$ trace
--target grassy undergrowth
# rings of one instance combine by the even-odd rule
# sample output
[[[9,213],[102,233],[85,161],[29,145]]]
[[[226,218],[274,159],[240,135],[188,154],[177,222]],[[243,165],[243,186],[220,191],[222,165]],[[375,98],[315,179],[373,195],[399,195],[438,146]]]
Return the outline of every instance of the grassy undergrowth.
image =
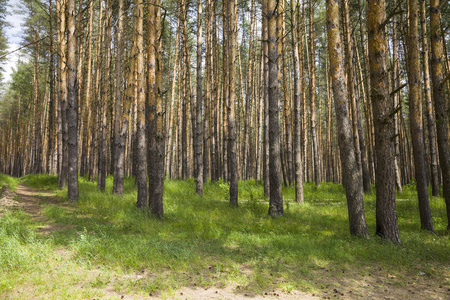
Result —
[[[420,231],[417,198],[414,185],[406,186],[398,198],[397,207],[402,244],[394,245],[375,237],[375,195],[365,195],[366,218],[372,236],[368,240],[351,237],[348,232],[348,222],[344,188],[340,185],[325,182],[318,187],[310,183],[305,184],[305,205],[299,205],[293,201],[294,188],[284,188],[285,217],[274,219],[267,216],[268,204],[261,183],[253,180],[239,183],[239,208],[228,207],[228,186],[225,182],[205,183],[203,198],[195,195],[195,180],[169,180],[165,181],[164,200],[165,218],[160,220],[136,208],[136,192],[133,179],[125,179],[125,192],[123,197],[112,195],[112,177],[107,178],[106,192],[97,191],[96,184],[81,178],[79,183],[80,195],[79,202],[74,205],[66,203],[66,191],[57,190],[57,177],[45,175],[30,175],[21,179],[23,184],[54,190],[63,204],[46,204],[42,213],[58,228],[47,235],[35,234],[35,228],[44,224],[34,222],[21,211],[13,211],[0,218],[0,244],[7,247],[0,247],[0,295],[11,294],[15,285],[37,285],[43,290],[33,293],[50,295],[56,299],[91,297],[110,284],[117,291],[147,294],[156,292],[168,295],[173,291],[184,286],[222,286],[233,284],[240,286],[243,291],[258,292],[277,287],[288,292],[294,289],[309,291],[319,291],[328,280],[332,281],[346,272],[357,278],[374,271],[398,275],[423,272],[450,288],[448,277],[450,270],[450,240],[445,231],[447,220],[443,198],[430,197],[436,235]],[[78,268],[78,275],[66,271]],[[129,277],[125,274],[144,274],[137,277]],[[10,179],[0,176],[0,184]],[[81,284],[84,289],[70,288]],[[125,276],[123,280],[117,280],[117,276]]]

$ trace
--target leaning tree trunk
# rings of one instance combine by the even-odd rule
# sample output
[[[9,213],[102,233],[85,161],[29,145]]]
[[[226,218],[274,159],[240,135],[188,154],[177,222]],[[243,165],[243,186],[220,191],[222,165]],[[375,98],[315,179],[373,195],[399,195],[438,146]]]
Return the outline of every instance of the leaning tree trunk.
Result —
[[[433,97],[435,106],[436,120],[436,128],[440,163],[442,171],[443,183],[443,193],[446,204],[448,221],[447,229],[450,230],[450,153],[448,137],[448,118],[446,100],[444,92],[444,64],[445,60],[444,51],[444,47],[442,39],[441,16],[439,0],[430,0],[430,25],[431,47],[432,51],[431,60],[431,67],[433,90]]]
[[[341,43],[339,31],[339,7],[338,0],[327,0],[326,5],[327,24],[328,46],[332,81],[332,85],[336,114],[336,119],[340,152],[342,167],[343,180],[346,191],[349,218],[350,232],[353,235],[368,237],[368,231],[364,211],[364,206],[362,176],[361,168],[358,164],[354,149],[354,143],[348,110],[349,102],[348,97],[347,86],[343,70],[343,63]]]
[[[387,240],[398,243],[400,242],[397,219],[395,200],[395,188],[394,143],[392,138],[394,135],[394,127],[392,114],[394,109],[389,95],[388,84],[388,73],[386,61],[387,49],[386,35],[384,22],[386,17],[386,13],[385,0],[368,0],[367,17],[366,21],[368,34],[368,42],[370,69],[371,99],[373,106],[373,114],[375,130],[376,174],[376,234]]]

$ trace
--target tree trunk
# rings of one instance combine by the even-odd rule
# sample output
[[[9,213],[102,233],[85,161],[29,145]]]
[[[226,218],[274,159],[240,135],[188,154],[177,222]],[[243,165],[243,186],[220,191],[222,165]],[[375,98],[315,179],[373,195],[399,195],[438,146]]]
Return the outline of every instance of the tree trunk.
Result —
[[[432,195],[438,197],[440,194],[440,177],[437,153],[436,137],[435,120],[432,100],[430,80],[429,63],[429,56],[427,32],[426,17],[425,0],[420,0],[420,13],[421,35],[422,53],[423,73],[423,77],[425,93],[426,113],[429,138],[429,149],[431,161],[431,179]]]
[[[439,154],[439,159],[442,171],[443,183],[443,195],[446,203],[448,222],[447,230],[450,230],[450,153],[448,137],[448,118],[446,100],[444,92],[444,64],[445,60],[444,51],[444,47],[442,39],[441,16],[439,0],[430,0],[430,25],[431,47],[432,51],[431,60],[431,67],[433,90],[433,98],[435,107],[436,119],[436,129]]]
[[[67,46],[67,57],[68,79],[68,95],[67,99],[68,107],[67,113],[68,133],[68,198],[70,202],[74,202],[78,200],[78,138],[77,134],[78,122],[78,108],[77,87],[76,48],[77,47],[76,42],[77,42],[75,32],[76,19],[75,12],[75,0],[68,0],[67,5]]]
[[[136,65],[134,73],[135,80],[135,94],[137,98],[136,104],[137,108],[136,127],[137,127],[136,138],[136,156],[137,160],[136,171],[136,184],[138,189],[137,200],[137,204],[138,208],[145,210],[147,206],[147,154],[146,135],[145,110],[146,104],[144,82],[145,84],[144,61],[144,56],[143,49],[144,45],[143,36],[143,5],[140,5],[139,0],[134,0],[134,12],[133,16],[135,20],[135,25],[134,27],[136,43]]]
[[[269,78],[268,83],[269,91],[268,95],[269,109],[269,155],[270,159],[269,164],[270,189],[269,212],[269,216],[274,217],[283,216],[283,202],[281,180],[280,136],[280,128],[279,115],[280,111],[279,100],[280,96],[278,82],[277,35],[277,9],[276,11],[277,1],[273,0],[269,0],[267,6],[266,14],[268,18],[268,38],[266,42],[268,45],[268,56]]]
[[[161,52],[162,48],[161,11],[161,0],[156,0],[148,6],[148,46],[147,50],[148,54],[148,97],[149,117],[148,121],[149,131],[148,139],[149,161],[149,204],[150,212],[159,218],[163,218],[163,198],[164,176],[164,141],[163,118],[163,103],[162,99],[163,89],[163,76],[162,71],[163,65]]]
[[[60,121],[61,125],[60,144],[58,143],[60,167],[58,179],[58,184],[59,188],[65,187],[67,182],[68,163],[67,156],[67,140],[68,136],[67,117],[67,90],[66,47],[65,36],[66,20],[65,16],[66,6],[66,0],[59,0],[57,3],[57,9],[59,16],[58,44],[59,46],[58,64],[59,66],[58,70],[59,88],[58,97]]]
[[[268,5],[267,1],[263,1],[262,5],[262,33],[263,37],[262,40],[264,41],[262,46],[263,48],[263,52],[262,59],[264,59],[264,78],[263,82],[264,92],[264,125],[263,160],[263,169],[264,189],[264,193],[268,198],[270,195],[269,158],[269,66],[268,55],[269,51],[268,32],[268,24],[267,5]]]
[[[296,1],[291,1],[291,6],[293,27],[291,32],[292,36],[292,41],[293,57],[294,61],[293,65],[294,71],[294,122],[293,126],[294,160],[295,184],[295,198],[297,203],[304,203],[303,186],[303,170],[301,152],[302,147],[301,138],[301,104],[302,98],[301,91],[302,91],[300,75],[300,66],[299,51],[303,51],[299,49],[298,25],[299,27],[297,15],[300,13],[300,4],[296,5]]]
[[[202,114],[202,109],[203,105],[202,96],[202,0],[197,0],[198,13],[197,18],[197,87],[196,94],[197,92],[196,115],[196,125],[195,142],[196,146],[195,149],[196,171],[196,191],[198,195],[203,195],[203,183],[204,177],[203,170],[202,149],[203,151]]]
[[[316,97],[315,58],[315,45],[314,12],[314,7],[313,0],[310,0],[309,3],[310,7],[309,22],[310,27],[309,30],[309,43],[310,51],[309,56],[310,74],[310,89],[311,129],[311,138],[312,152],[314,168],[314,180],[317,186],[319,186],[321,181],[321,175],[320,158],[318,142],[316,122],[317,115],[316,108]]]
[[[116,35],[117,39],[116,66],[116,84],[115,95],[114,128],[114,166],[113,170],[114,174],[113,179],[113,194],[123,195],[124,174],[125,160],[125,134],[121,135],[122,129],[121,121],[122,101],[122,60],[123,28],[123,0],[119,0],[118,17],[118,22]]]
[[[393,119],[391,115],[394,109],[389,95],[388,84],[388,72],[386,63],[387,47],[385,28],[384,23],[386,16],[385,0],[368,0],[367,17],[368,44],[370,67],[371,99],[373,106],[373,113],[375,126],[376,164],[376,234],[387,240],[397,243],[400,242],[397,219],[395,200],[395,185],[394,144],[392,138],[394,135],[394,128]]]
[[[361,169],[357,162],[354,147],[355,140],[352,140],[352,134],[349,114],[348,109],[349,104],[348,101],[347,88],[343,71],[343,60],[341,51],[341,42],[339,32],[339,6],[337,0],[327,0],[326,5],[328,44],[333,91],[336,114],[336,119],[340,152],[340,156],[343,168],[342,172],[346,191],[347,202],[349,218],[350,234],[363,237],[368,237],[368,230],[365,219],[364,208],[362,178]]]
[[[419,9],[417,0],[409,0],[409,8],[408,45],[408,66],[407,70],[408,75],[409,91],[410,127],[413,147],[415,174],[417,185],[418,198],[421,224],[421,229],[434,232],[434,227],[431,214],[431,210],[429,202],[427,184],[426,154],[423,136],[422,115],[422,105],[420,99],[421,88],[420,59],[419,49],[418,22]]]

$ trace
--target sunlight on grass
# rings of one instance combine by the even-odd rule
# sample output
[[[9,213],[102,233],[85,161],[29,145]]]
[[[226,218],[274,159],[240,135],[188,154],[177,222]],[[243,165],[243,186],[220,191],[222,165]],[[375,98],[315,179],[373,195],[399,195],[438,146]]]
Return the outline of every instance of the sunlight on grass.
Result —
[[[228,207],[228,190],[222,181],[205,184],[203,197],[195,194],[195,180],[166,180],[164,194],[165,218],[160,220],[136,208],[136,191],[133,178],[125,179],[125,194],[122,198],[111,194],[113,177],[107,177],[105,193],[97,191],[96,184],[80,178],[80,197],[78,203],[62,205],[48,204],[42,210],[51,223],[71,226],[66,229],[52,232],[47,236],[37,236],[29,229],[31,221],[18,212],[2,217],[0,224],[0,239],[6,246],[0,252],[1,269],[9,274],[0,275],[0,291],[8,293],[8,286],[19,271],[24,271],[36,280],[32,265],[40,267],[56,262],[49,254],[57,249],[67,249],[73,254],[68,262],[85,270],[104,268],[98,277],[90,277],[86,296],[98,295],[97,290],[109,284],[120,290],[149,292],[156,291],[170,294],[171,290],[185,286],[222,286],[235,283],[249,290],[258,290],[276,287],[287,292],[297,289],[313,291],[319,287],[323,279],[315,277],[315,271],[327,269],[331,278],[343,270],[357,271],[372,264],[399,273],[426,265],[429,272],[441,266],[448,272],[450,241],[444,230],[446,224],[445,207],[441,198],[432,198],[431,202],[437,235],[420,231],[417,203],[414,192],[408,186],[398,198],[410,200],[397,203],[402,245],[393,245],[373,236],[368,240],[351,237],[348,232],[348,221],[344,190],[340,184],[323,183],[318,187],[311,183],[305,183],[305,205],[299,205],[292,201],[285,201],[286,217],[273,219],[267,215],[268,199],[264,196],[262,183],[253,180],[239,183],[239,208]],[[57,181],[53,176],[31,175],[22,179],[23,183],[38,187],[57,188]],[[375,195],[365,195],[366,214],[371,233],[375,232]],[[117,280],[108,274],[146,274],[138,279]],[[287,199],[294,196],[294,189],[290,187],[282,189]],[[82,283],[82,278],[64,278],[68,281],[74,280]],[[66,288],[64,293],[70,294],[71,289]]]

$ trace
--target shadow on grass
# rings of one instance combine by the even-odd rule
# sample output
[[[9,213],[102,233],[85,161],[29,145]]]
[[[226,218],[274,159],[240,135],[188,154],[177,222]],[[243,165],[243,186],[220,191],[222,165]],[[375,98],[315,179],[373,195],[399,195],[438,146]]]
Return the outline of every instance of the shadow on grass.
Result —
[[[351,237],[348,233],[348,221],[344,190],[340,185],[325,183],[316,188],[313,184],[305,184],[306,203],[301,206],[289,200],[285,208],[285,217],[272,219],[267,214],[268,207],[261,184],[254,181],[240,183],[240,207],[230,209],[226,200],[228,187],[224,182],[206,183],[203,197],[195,195],[195,180],[166,180],[164,193],[165,216],[161,221],[136,208],[136,191],[133,179],[126,179],[124,197],[119,197],[111,194],[112,178],[108,177],[105,193],[98,191],[95,184],[80,178],[80,199],[76,206],[47,205],[44,210],[51,222],[64,225],[71,224],[77,227],[51,233],[50,238],[56,247],[67,247],[74,251],[76,259],[133,272],[144,269],[148,276],[143,288],[151,286],[162,289],[188,285],[203,286],[222,284],[232,281],[250,289],[256,289],[279,286],[281,282],[288,282],[299,289],[316,289],[321,283],[321,278],[317,278],[315,271],[327,269],[337,273],[344,269],[360,270],[375,265],[395,272],[404,272],[417,265],[448,266],[449,237],[443,234],[433,235],[420,231],[417,205],[414,199],[397,203],[402,245],[393,245],[373,236],[368,240]],[[445,209],[440,198],[432,200],[433,215],[438,229],[445,227]],[[366,196],[366,214],[371,234],[375,231],[374,196]],[[58,183],[44,177],[40,179],[28,178],[34,183],[42,181],[52,187]],[[315,206],[314,202],[330,201],[343,204]],[[284,188],[286,194],[292,193],[293,188]]]

